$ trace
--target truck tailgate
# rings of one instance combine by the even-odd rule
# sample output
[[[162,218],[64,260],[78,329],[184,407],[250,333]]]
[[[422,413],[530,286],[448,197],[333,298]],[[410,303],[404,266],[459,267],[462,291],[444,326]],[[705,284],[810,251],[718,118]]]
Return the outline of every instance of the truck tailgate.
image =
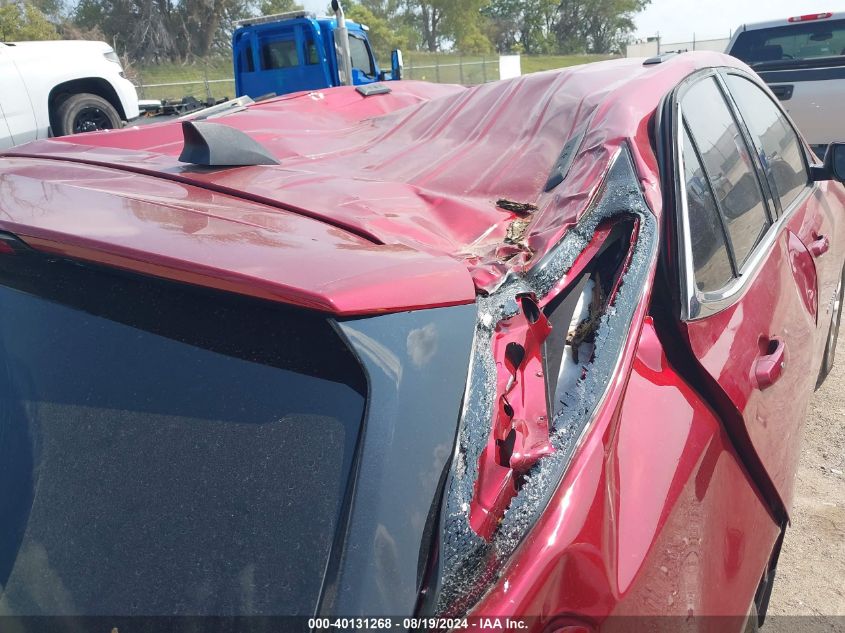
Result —
[[[800,68],[785,70],[763,71],[759,73],[779,99],[809,143],[816,149],[831,142],[845,140],[845,101],[842,97],[845,92],[845,67],[827,67],[823,68]]]

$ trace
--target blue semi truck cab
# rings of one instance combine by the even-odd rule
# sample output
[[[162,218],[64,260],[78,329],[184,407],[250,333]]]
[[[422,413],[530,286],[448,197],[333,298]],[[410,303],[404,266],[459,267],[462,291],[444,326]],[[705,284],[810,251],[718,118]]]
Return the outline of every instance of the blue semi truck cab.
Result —
[[[271,94],[278,95],[307,90],[315,90],[342,85],[364,85],[382,81],[400,79],[402,70],[401,52],[397,50],[391,54],[391,71],[385,72],[380,69],[369,40],[366,26],[345,19],[340,3],[334,1],[335,17],[317,17],[312,13],[301,11],[259,17],[240,21],[233,35],[233,47],[235,86],[238,97],[247,95],[255,99]]]

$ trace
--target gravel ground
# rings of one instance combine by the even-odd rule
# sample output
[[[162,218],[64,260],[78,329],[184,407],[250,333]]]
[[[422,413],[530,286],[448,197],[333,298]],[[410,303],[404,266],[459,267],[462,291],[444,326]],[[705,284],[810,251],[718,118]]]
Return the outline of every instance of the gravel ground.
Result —
[[[845,630],[845,329],[843,329],[838,344],[838,356],[835,368],[822,387],[816,392],[809,406],[802,442],[802,453],[798,471],[791,526],[787,531],[769,609],[770,616],[813,616],[798,619],[774,617],[762,630],[780,631],[790,621],[792,630],[831,631]]]

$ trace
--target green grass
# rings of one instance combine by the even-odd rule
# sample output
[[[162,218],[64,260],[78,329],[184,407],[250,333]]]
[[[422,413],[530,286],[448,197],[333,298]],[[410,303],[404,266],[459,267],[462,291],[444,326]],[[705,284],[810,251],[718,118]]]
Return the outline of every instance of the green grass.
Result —
[[[618,56],[608,55],[567,55],[529,56],[523,55],[521,59],[521,69],[524,74],[566,67],[588,63],[613,59]]]
[[[147,99],[179,99],[189,94],[201,100],[207,99],[209,90],[213,98],[234,97],[234,86],[232,64],[229,58],[214,57],[190,64],[180,64],[168,63],[127,68],[127,76],[137,84],[146,86],[139,90],[139,97]],[[445,83],[475,84],[498,79],[498,55],[482,56],[478,55],[438,54],[419,52],[406,52],[404,56],[405,78]],[[613,57],[600,55],[530,56],[522,55],[521,64],[523,74],[604,60]],[[159,84],[179,83],[175,86],[145,87],[151,84]],[[389,60],[381,55],[381,64],[386,64]],[[205,79],[211,82],[206,86]]]
[[[207,98],[205,80],[209,79],[208,89],[214,99],[235,96],[232,62],[229,58],[214,57],[189,64],[165,63],[156,65],[134,66],[126,69],[127,76],[137,85],[177,83],[182,85],[144,88],[138,90],[139,98],[152,99],[178,99],[190,95],[202,100]],[[198,82],[190,84],[186,82]]]

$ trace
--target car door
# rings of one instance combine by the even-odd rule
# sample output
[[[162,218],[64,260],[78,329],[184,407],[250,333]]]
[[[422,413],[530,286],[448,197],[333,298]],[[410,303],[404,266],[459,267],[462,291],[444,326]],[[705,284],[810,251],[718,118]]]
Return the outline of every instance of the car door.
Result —
[[[816,359],[820,359],[826,343],[838,285],[842,276],[841,261],[845,212],[838,198],[827,194],[828,182],[818,183],[809,194],[799,202],[804,208],[799,213],[791,213],[790,208],[807,188],[808,176],[805,150],[794,126],[776,101],[749,76],[736,69],[723,72],[725,83],[746,126],[770,186],[778,213],[786,216],[786,230],[803,244],[810,253],[817,280],[817,286],[808,284],[805,288],[808,307],[816,314]],[[809,265],[806,258],[795,264]]]
[[[695,358],[737,412],[742,428],[732,430],[747,439],[785,507],[789,507],[802,423],[814,382],[816,323],[814,298],[818,286],[812,255],[799,236],[810,215],[808,200],[813,194],[805,163],[791,203],[782,211],[746,128],[735,107],[723,77],[715,70],[692,77],[678,92],[677,141],[678,173],[681,177],[678,231],[682,286],[682,331]]]
[[[0,147],[7,142],[7,147],[36,139],[37,129],[35,116],[25,84],[18,71],[12,57],[13,46],[0,44],[0,107],[4,113],[9,135],[5,141],[0,139]]]

